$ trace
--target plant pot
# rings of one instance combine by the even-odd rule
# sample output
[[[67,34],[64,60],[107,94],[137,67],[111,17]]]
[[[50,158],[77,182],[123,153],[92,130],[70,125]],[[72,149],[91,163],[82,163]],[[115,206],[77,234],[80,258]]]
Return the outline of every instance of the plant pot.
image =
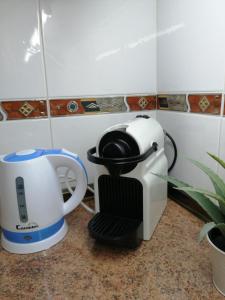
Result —
[[[214,285],[219,292],[225,296],[225,240],[218,229],[213,229],[208,233],[207,238],[208,242],[210,246],[212,268],[213,276],[213,281]]]

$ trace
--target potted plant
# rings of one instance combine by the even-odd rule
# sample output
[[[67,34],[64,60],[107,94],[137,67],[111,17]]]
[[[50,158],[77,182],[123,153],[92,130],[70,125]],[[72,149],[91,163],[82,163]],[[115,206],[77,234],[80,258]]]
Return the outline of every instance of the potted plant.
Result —
[[[200,232],[199,237],[199,242],[206,236],[211,249],[211,258],[213,274],[213,282],[216,288],[225,296],[225,181],[209,168],[203,164],[199,162],[194,160],[190,160],[194,165],[200,168],[203,172],[207,174],[211,181],[215,189],[215,193],[202,189],[193,187],[188,184],[170,176],[165,176],[154,174],[169,182],[177,189],[182,191],[189,195],[195,202],[197,202],[208,215],[212,221],[204,225]],[[216,161],[225,169],[225,162],[218,157],[212,154],[208,153],[209,156]]]

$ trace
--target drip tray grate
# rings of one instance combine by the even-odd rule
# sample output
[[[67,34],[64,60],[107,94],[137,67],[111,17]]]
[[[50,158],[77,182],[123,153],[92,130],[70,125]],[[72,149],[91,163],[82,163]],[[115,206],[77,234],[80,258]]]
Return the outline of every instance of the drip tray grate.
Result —
[[[140,233],[142,226],[142,220],[131,219],[120,217],[102,213],[97,213],[91,220],[88,225],[88,228],[91,236],[97,240],[106,243],[129,248],[135,248],[140,245],[141,241],[140,237]]]

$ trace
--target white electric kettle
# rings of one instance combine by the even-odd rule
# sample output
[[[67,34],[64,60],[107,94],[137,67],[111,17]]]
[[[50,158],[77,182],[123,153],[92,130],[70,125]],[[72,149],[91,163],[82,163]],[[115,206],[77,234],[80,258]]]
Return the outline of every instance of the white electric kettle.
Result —
[[[2,230],[2,244],[3,248],[10,252],[23,254],[37,252],[48,248],[54,245],[64,237],[68,228],[64,216],[77,207],[83,198],[85,194],[87,186],[87,173],[81,161],[77,155],[64,149],[53,149],[49,150],[37,149],[33,149],[2,156],[0,160],[0,219]],[[59,166],[68,168],[76,174],[76,189],[68,200],[64,204],[61,188],[56,170]]]

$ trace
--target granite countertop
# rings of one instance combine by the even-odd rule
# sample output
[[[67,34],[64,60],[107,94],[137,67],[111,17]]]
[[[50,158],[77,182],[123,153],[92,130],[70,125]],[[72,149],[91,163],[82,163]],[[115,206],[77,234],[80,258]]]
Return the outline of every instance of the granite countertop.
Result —
[[[95,243],[88,235],[87,224],[91,216],[81,206],[67,217],[69,225],[69,231],[65,239],[49,250],[34,254],[24,255],[9,254],[2,249],[0,251],[0,300],[27,299],[57,299],[80,299],[84,300],[99,299],[136,299],[141,300],[148,299],[189,299],[225,299],[213,288],[209,258],[209,249],[206,241],[199,245],[195,239],[203,223],[190,213],[170,200],[164,214],[151,240],[142,242],[141,246],[136,251],[109,248]]]

